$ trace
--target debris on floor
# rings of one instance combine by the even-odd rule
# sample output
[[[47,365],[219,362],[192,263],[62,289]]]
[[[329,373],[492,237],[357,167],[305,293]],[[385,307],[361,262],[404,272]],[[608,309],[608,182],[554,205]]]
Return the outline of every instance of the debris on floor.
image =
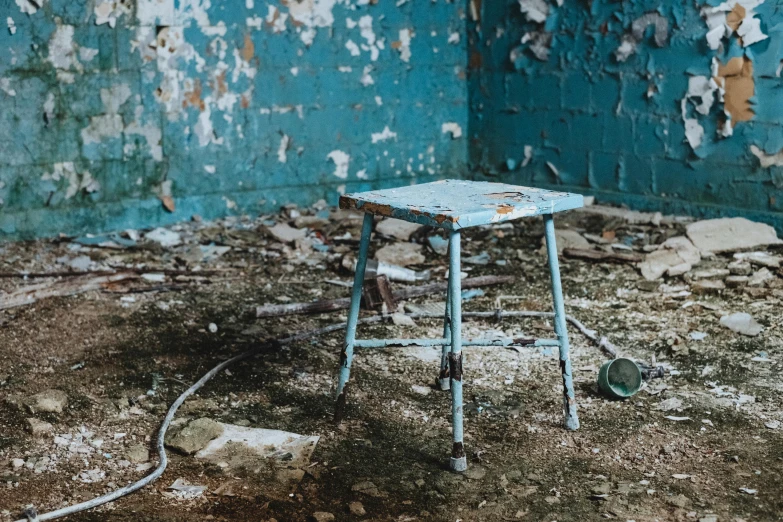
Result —
[[[456,475],[443,470],[444,440],[448,440],[450,396],[435,386],[442,348],[415,346],[357,350],[345,420],[333,422],[334,378],[343,341],[339,324],[346,319],[362,215],[317,204],[309,209],[287,206],[274,215],[193,221],[156,229],[3,245],[0,273],[0,339],[5,353],[0,375],[0,522],[16,521],[30,503],[40,513],[112,491],[148,474],[160,464],[154,439],[170,404],[209,368],[250,348],[258,352],[221,373],[181,405],[167,437],[169,466],[157,483],[94,511],[95,520],[116,520],[130,509],[139,519],[186,520],[564,520],[568,518],[638,520],[768,520],[783,508],[779,495],[783,465],[777,451],[783,441],[779,377],[783,354],[780,309],[783,298],[783,246],[770,226],[735,218],[702,220],[595,205],[557,217],[562,276],[571,335],[573,376],[582,426],[576,433],[563,431],[557,350],[550,347],[465,347],[464,380],[468,474]],[[552,336],[552,316],[514,314],[552,309],[540,218],[466,230],[463,246],[463,336],[521,339]],[[376,221],[367,281],[386,280],[365,298],[358,337],[442,337],[448,243],[441,231],[390,219]],[[644,378],[637,393],[619,400],[599,391],[599,368],[617,355],[635,362]],[[328,334],[279,347],[268,340],[316,329]]]

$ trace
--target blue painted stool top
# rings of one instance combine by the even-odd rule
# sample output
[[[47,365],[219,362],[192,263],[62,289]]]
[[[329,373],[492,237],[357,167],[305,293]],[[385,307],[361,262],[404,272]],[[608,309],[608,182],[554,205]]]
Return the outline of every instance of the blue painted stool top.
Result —
[[[339,208],[360,210],[369,213],[452,230],[512,220],[523,217],[547,214],[583,207],[583,195],[498,183],[455,180],[445,180],[390,189],[342,195]]]

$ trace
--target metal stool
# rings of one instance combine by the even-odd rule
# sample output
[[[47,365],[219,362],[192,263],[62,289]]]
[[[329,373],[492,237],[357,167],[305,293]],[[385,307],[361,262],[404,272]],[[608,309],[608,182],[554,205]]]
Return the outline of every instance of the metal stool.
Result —
[[[446,180],[406,187],[344,195],[340,199],[340,208],[365,211],[344,346],[341,354],[337,395],[337,412],[345,407],[354,347],[378,348],[392,346],[443,346],[439,380],[442,390],[451,389],[453,440],[450,468],[455,471],[466,471],[467,463],[463,442],[462,346],[504,346],[513,345],[558,346],[562,374],[565,427],[570,430],[578,430],[579,424],[573,386],[566,321],[555,239],[553,213],[583,207],[583,199],[581,195],[497,183]],[[555,339],[461,339],[460,229],[502,222],[543,214],[555,315]],[[356,330],[374,214],[446,229],[450,233],[448,289],[443,339],[402,339],[356,340]]]

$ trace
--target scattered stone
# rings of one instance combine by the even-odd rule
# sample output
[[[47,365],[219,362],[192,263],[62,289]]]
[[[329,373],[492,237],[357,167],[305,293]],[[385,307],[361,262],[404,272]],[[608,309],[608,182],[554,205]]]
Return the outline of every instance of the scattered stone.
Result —
[[[745,275],[733,275],[726,278],[724,282],[726,286],[732,288],[736,288],[746,286],[750,278]]]
[[[727,269],[717,268],[710,268],[712,269],[699,270],[695,271],[690,275],[694,279],[710,279],[723,278],[730,275],[731,272]]]
[[[375,228],[376,232],[389,237],[393,237],[402,241],[408,241],[415,232],[422,228],[422,225],[402,220],[388,218],[379,222]]]
[[[678,494],[678,495],[671,497],[667,499],[667,503],[673,506],[683,509],[687,507],[690,502],[689,498],[682,494]]]
[[[209,332],[212,333],[217,333],[218,331],[218,326],[214,323],[209,323],[208,328]]]
[[[762,223],[756,223],[744,218],[721,218],[719,219],[705,220],[692,223],[686,227],[687,236],[700,251],[713,253],[732,252],[751,249],[768,245],[778,244],[782,242],[778,237],[773,227]]]
[[[365,480],[357,483],[352,486],[352,491],[361,493],[373,497],[384,497],[387,495],[380,491],[376,485],[370,481]]]
[[[593,494],[598,495],[603,495],[608,494],[612,491],[613,487],[611,482],[605,481],[593,486],[591,490]]]
[[[660,402],[658,405],[658,409],[662,411],[667,411],[679,409],[682,407],[682,401],[676,397],[672,397]]]
[[[403,313],[392,313],[391,317],[393,324],[397,326],[406,326],[415,327],[416,325],[415,321],[409,316]]]
[[[426,386],[418,385],[412,385],[411,387],[412,391],[420,395],[424,396],[429,395],[432,391],[430,387]]]
[[[181,478],[179,478],[173,483],[167,489],[172,491],[171,495],[177,498],[184,499],[191,499],[199,497],[207,490],[207,486],[196,485],[192,485]]]
[[[31,413],[62,413],[68,402],[68,398],[66,393],[60,390],[53,389],[49,389],[32,396],[25,401],[25,404]]]
[[[19,458],[16,458],[11,461],[11,464],[14,470],[17,470],[21,468],[25,465],[25,461],[24,460]]]
[[[292,227],[285,223],[280,223],[271,227],[267,227],[266,232],[281,243],[292,243],[305,238],[307,233],[305,229],[297,229]]]
[[[727,267],[731,274],[741,276],[746,276],[752,274],[752,269],[751,264],[745,261],[734,261],[729,263]]]
[[[766,423],[765,422],[765,427],[769,429],[778,430],[781,426],[781,422],[777,420],[773,420]]]
[[[50,423],[42,421],[38,419],[34,418],[28,418],[27,420],[28,424],[27,428],[30,433],[34,436],[39,437],[49,434],[53,431],[53,427]]]
[[[720,319],[720,324],[725,327],[737,333],[744,335],[753,337],[759,335],[763,330],[763,328],[749,313],[739,312],[723,316]]]
[[[135,444],[127,448],[125,452],[125,456],[128,461],[134,464],[138,464],[146,462],[149,460],[149,452],[147,448],[143,445],[139,444]]]
[[[749,277],[748,286],[757,287],[764,286],[766,282],[771,280],[775,277],[768,268],[762,268]]]
[[[331,513],[327,512],[319,512],[312,513],[311,518],[314,522],[330,522],[335,520],[335,515]]]
[[[424,263],[425,258],[422,252],[422,245],[414,243],[398,242],[383,247],[376,252],[375,258],[379,261],[400,266],[406,266]]]
[[[670,277],[675,277],[684,274],[688,272],[692,269],[691,265],[687,263],[682,263],[671,267],[665,272]]]
[[[362,503],[357,501],[349,503],[348,508],[350,513],[356,516],[363,516],[367,513]]]
[[[690,270],[690,268],[700,262],[701,256],[698,249],[684,236],[677,236],[668,239],[656,250],[647,254],[644,261],[640,265],[640,269],[643,277],[649,281],[658,279],[668,272],[670,269],[674,268],[673,272],[670,276],[684,273]]]
[[[718,293],[726,287],[723,281],[719,279],[705,279],[694,282],[691,286],[691,291],[695,294],[701,295],[714,294]]]
[[[209,418],[199,418],[191,422],[176,435],[172,439],[167,442],[167,446],[188,455],[193,454],[207,446],[209,442],[222,435],[224,430],[221,424]]]

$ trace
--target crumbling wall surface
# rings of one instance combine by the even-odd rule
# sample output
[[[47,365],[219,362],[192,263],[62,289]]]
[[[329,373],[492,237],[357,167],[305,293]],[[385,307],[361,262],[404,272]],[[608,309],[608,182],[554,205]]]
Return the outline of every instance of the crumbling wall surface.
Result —
[[[565,2],[561,0],[501,0],[494,2],[472,0],[469,40],[470,115],[471,161],[475,168],[487,176],[529,184],[566,187],[639,207],[709,214],[740,213],[783,225],[783,35],[783,8],[775,0],[698,0],[694,2]]]
[[[465,9],[447,0],[109,0],[0,0],[0,237],[12,238],[128,228],[187,219],[196,214],[208,217],[263,210],[288,202],[309,203],[321,198],[335,200],[339,192],[462,174],[467,163],[467,106]]]

